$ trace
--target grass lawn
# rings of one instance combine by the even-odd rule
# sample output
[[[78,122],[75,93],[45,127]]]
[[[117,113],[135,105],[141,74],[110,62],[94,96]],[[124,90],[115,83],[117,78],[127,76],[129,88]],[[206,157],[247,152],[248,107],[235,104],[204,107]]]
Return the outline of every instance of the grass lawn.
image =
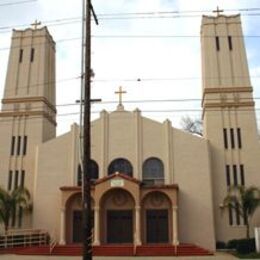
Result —
[[[260,253],[256,253],[244,254],[233,253],[233,255],[241,259],[260,259]]]

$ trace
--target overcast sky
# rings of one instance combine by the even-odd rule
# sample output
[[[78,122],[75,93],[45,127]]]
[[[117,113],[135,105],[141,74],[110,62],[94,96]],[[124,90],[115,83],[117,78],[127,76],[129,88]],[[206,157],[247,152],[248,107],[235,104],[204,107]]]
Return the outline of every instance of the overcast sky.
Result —
[[[201,79],[200,41],[199,36],[202,13],[190,13],[188,17],[183,17],[184,11],[191,10],[195,11],[200,10],[207,14],[218,6],[222,9],[226,10],[234,9],[234,13],[227,11],[226,14],[239,13],[238,9],[253,8],[260,8],[259,0],[127,0],[91,0],[99,19],[99,25],[92,24],[92,67],[95,73],[95,77],[92,86],[92,98],[101,98],[103,103],[92,105],[93,112],[105,109],[112,112],[116,107],[117,103],[107,104],[108,101],[117,101],[118,97],[114,93],[121,84],[127,92],[123,100],[130,101],[136,101],[162,99],[162,100],[199,99],[192,102],[150,102],[124,103],[125,109],[132,110],[138,107],[145,115],[161,122],[168,118],[172,121],[174,126],[179,127],[179,121],[182,116],[200,117],[200,111],[190,111],[194,109],[200,109],[201,88]],[[2,98],[6,72],[11,34],[11,28],[19,29],[28,27],[35,19],[42,21],[48,28],[57,44],[57,61],[56,65],[57,77],[57,105],[72,104],[80,97],[80,84],[79,77],[81,73],[81,26],[80,19],[82,12],[82,0],[38,0],[27,3],[17,4],[20,0],[0,0],[0,94]],[[260,68],[259,37],[245,37],[246,45],[255,98],[260,96]],[[78,111],[78,106],[58,106],[58,134],[68,131],[72,123],[78,121],[79,115],[67,115]],[[248,12],[242,12],[242,19],[244,34],[252,36],[260,35],[260,12],[254,11],[259,14],[247,16]],[[169,12],[171,11],[180,11],[180,17],[167,18],[162,13],[159,18],[147,18],[147,12]],[[122,13],[145,13],[136,20],[136,14],[133,19],[111,19]],[[173,36],[196,36],[194,37],[157,37],[153,38],[137,37],[112,37],[110,36],[131,36]],[[183,112],[173,111],[177,109],[188,110]],[[99,113],[93,113],[93,118],[97,117]],[[158,111],[152,113],[144,112],[151,110]],[[9,3],[17,3],[12,5],[5,5]],[[257,101],[256,107],[260,107]],[[166,112],[157,112],[162,110]]]

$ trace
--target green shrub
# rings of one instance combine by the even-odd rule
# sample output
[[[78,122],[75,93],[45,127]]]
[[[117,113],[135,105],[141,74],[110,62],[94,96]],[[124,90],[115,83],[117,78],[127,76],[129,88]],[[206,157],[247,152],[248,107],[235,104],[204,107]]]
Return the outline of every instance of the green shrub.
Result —
[[[236,249],[238,239],[237,241],[237,239],[233,239],[233,240],[228,241],[226,248],[231,249]]]
[[[226,243],[222,241],[217,241],[216,244],[216,249],[225,249],[226,247]]]
[[[240,254],[248,254],[254,252],[255,252],[256,248],[255,250],[255,240],[254,238],[252,239],[243,239],[237,240],[236,245],[236,251]]]

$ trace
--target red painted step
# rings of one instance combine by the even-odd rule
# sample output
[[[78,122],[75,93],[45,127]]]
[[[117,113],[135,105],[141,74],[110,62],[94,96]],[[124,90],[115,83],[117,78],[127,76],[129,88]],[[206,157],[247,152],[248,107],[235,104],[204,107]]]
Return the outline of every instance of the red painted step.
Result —
[[[141,256],[175,256],[173,255],[182,256],[200,256],[213,255],[213,253],[207,250],[202,248],[195,245],[187,244],[180,244],[177,248],[172,245],[167,244],[143,245],[137,246],[136,248],[131,244],[127,244],[123,245],[102,245],[93,247],[93,255],[98,256],[134,256],[132,255]],[[14,248],[4,249],[0,249],[0,254],[11,254],[9,253],[24,255],[48,255],[50,254],[50,250],[49,246],[33,246],[35,247]],[[71,245],[57,245],[51,253],[51,255],[76,256],[82,256],[82,245],[77,245],[73,244]]]
[[[213,255],[213,252],[211,252],[198,246],[189,244],[180,244],[182,245],[178,246],[177,255],[180,256],[190,256],[197,255],[201,256],[206,255]]]
[[[93,255],[98,256],[133,256],[134,254],[134,248],[132,244],[128,245],[108,245],[94,246],[93,249]]]
[[[136,250],[136,255],[141,256],[170,256],[177,255],[188,256],[197,255],[201,256],[206,255],[213,255],[213,253],[194,245],[193,245],[182,244],[176,247],[175,247],[171,245],[146,245],[138,246]]]

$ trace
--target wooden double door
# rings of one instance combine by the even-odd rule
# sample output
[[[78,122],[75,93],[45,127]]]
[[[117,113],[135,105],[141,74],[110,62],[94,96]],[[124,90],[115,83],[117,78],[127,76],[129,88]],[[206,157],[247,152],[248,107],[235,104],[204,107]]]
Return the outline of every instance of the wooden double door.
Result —
[[[158,210],[148,209],[150,210],[146,210],[146,237],[147,243],[168,243],[169,241],[169,227],[168,210],[166,209]]]
[[[72,242],[75,243],[81,243],[83,240],[83,236],[82,219],[82,211],[80,210],[74,210],[73,213],[72,217],[73,219],[72,238]],[[92,210],[91,218],[91,220],[92,230],[94,226],[94,212]]]
[[[107,243],[133,243],[133,211],[131,210],[107,210]]]
[[[133,243],[133,210],[106,210],[106,237],[107,243],[117,244],[126,243]],[[158,210],[149,209],[145,211],[146,213],[146,243],[169,243],[169,224],[168,209]],[[78,243],[82,242],[82,211],[78,210],[73,212],[73,243]],[[93,219],[93,211],[92,213],[92,221]],[[94,223],[92,222],[92,228]]]

